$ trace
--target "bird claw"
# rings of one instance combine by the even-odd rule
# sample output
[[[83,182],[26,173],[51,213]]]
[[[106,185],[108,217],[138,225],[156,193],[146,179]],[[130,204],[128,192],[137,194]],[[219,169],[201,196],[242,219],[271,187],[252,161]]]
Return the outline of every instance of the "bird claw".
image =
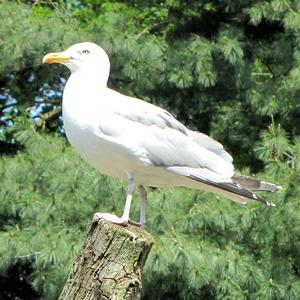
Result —
[[[128,220],[128,224],[133,225],[138,227],[143,228],[145,227],[145,223],[137,222],[134,221],[130,219]]]
[[[113,214],[107,213],[102,213],[98,212],[96,213],[95,213],[93,218],[93,222],[97,222],[101,219],[107,220],[108,221],[112,223],[124,226],[127,226],[129,222],[125,219],[121,217],[122,218],[120,218]]]
[[[121,217],[122,218],[120,218],[113,214],[107,213],[102,213],[98,212],[96,213],[95,213],[93,218],[93,222],[97,222],[101,219],[103,219],[112,223],[124,226],[127,226],[128,224],[142,228],[144,228],[146,223],[136,222],[130,219],[127,220]]]

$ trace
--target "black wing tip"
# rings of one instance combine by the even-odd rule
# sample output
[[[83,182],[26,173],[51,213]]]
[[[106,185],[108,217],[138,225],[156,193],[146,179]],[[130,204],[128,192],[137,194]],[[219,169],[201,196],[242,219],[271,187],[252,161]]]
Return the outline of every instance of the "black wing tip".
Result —
[[[252,193],[252,199],[256,200],[263,203],[268,206],[272,207],[276,207],[276,205],[270,201],[261,196],[254,193]]]
[[[216,188],[222,189],[226,191],[246,198],[255,200],[261,202],[270,207],[276,207],[276,205],[270,201],[259,195],[254,193],[240,185],[240,184],[234,181],[232,182],[213,182],[209,180],[205,180],[203,179],[190,174],[188,177],[194,180],[196,180]]]

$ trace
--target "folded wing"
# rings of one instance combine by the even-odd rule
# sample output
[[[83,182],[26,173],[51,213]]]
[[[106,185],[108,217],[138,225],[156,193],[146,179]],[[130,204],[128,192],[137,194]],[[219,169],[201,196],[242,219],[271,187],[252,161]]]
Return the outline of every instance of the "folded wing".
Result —
[[[261,201],[268,205],[272,205],[269,201],[258,195],[243,187],[232,178],[234,174],[234,168],[232,164],[232,158],[225,150],[221,144],[204,134],[189,130],[169,113],[167,111],[138,99],[127,97],[112,91],[114,94],[113,100],[119,99],[118,103],[114,103],[111,113],[115,122],[111,122],[108,128],[106,123],[106,134],[111,135],[118,139],[120,143],[126,145],[132,149],[132,153],[144,153],[152,165],[163,168],[171,172],[189,179],[211,187],[213,191],[217,191],[226,197],[238,202],[246,202],[246,198]]]

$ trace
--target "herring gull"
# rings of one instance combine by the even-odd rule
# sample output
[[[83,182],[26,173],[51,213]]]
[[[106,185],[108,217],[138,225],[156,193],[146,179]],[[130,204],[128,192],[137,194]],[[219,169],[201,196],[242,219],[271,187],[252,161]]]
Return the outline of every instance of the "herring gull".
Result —
[[[110,64],[108,56],[102,48],[93,43],[86,42],[73,45],[63,52],[49,53],[43,59],[43,63],[61,63],[68,67],[71,72],[63,93],[63,119],[66,135],[72,146],[76,149],[80,156],[95,168],[105,174],[127,180],[128,188],[124,211],[121,217],[106,213],[96,213],[95,217],[105,219],[117,224],[125,225],[131,223],[142,226],[145,224],[146,187],[181,186],[199,189],[215,193],[240,203],[245,203],[250,199],[256,200],[271,206],[276,205],[252,191],[256,190],[271,191],[279,190],[279,186],[250,177],[235,173],[231,156],[220,143],[202,133],[190,130],[172,116],[168,111],[139,99],[123,95],[107,87],[110,68]],[[138,223],[130,220],[129,216],[132,197],[136,185],[139,189],[141,202],[140,207],[140,219]]]

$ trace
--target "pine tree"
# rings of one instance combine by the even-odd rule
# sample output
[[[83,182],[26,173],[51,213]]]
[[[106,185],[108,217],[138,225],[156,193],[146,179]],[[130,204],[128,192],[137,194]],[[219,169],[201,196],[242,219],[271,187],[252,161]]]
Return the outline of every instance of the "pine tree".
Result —
[[[253,202],[244,207],[207,193],[184,189],[150,189],[147,213],[147,229],[155,238],[155,245],[151,252],[143,275],[145,288],[144,299],[298,299],[300,293],[299,196],[300,169],[299,76],[299,45],[300,3],[290,0],[254,1],[149,1],[98,1],[92,0],[72,1],[4,1],[0,3],[0,59],[1,106],[0,129],[1,153],[7,153],[0,157],[0,265],[1,283],[6,281],[11,269],[18,270],[19,279],[34,289],[36,298],[56,299],[63,284],[71,262],[78,250],[95,211],[107,211],[121,213],[126,188],[122,182],[101,175],[81,161],[65,140],[59,115],[61,92],[68,72],[59,66],[49,69],[41,64],[42,56],[49,51],[61,50],[78,41],[91,40],[103,46],[111,56],[112,68],[109,86],[122,92],[165,107],[189,127],[209,133],[223,143],[234,156],[239,171],[282,184],[284,191],[266,196],[278,206],[274,210]],[[21,297],[5,286],[0,297]],[[138,215],[137,201],[133,201],[133,217]],[[55,111],[52,118],[42,121],[43,115]]]

